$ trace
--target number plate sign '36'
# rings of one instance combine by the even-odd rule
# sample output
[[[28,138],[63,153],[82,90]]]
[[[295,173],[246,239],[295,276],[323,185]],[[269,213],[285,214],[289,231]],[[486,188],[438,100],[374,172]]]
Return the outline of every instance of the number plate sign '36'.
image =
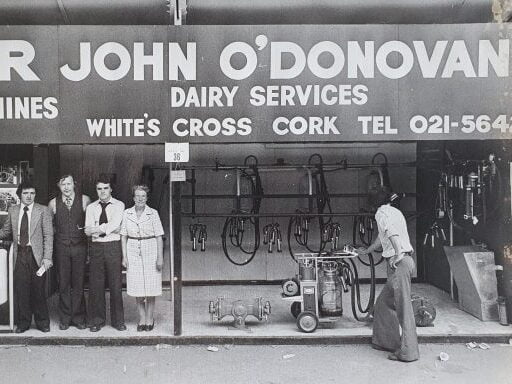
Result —
[[[178,163],[183,162],[189,162],[189,143],[188,142],[184,143],[165,143],[165,162],[174,162]]]

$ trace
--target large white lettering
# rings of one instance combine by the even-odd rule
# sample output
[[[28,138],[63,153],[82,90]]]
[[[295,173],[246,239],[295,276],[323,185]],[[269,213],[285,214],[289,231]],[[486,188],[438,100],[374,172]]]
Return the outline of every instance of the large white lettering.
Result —
[[[90,42],[81,42],[79,52],[79,64],[77,69],[73,69],[69,64],[65,64],[60,67],[61,74],[67,79],[75,82],[84,80],[94,71],[105,80],[116,81],[123,79],[132,71],[134,81],[146,80],[145,69],[148,65],[152,70],[151,80],[159,81],[163,80],[163,70],[165,61],[168,57],[168,80],[173,81],[182,79],[187,80],[196,80],[196,43],[187,43],[185,53],[178,43],[168,43],[168,55],[165,55],[163,43],[152,43],[153,52],[145,55],[145,43],[133,42],[133,54],[128,48],[117,42],[108,42],[99,46],[93,53]],[[119,63],[116,68],[110,68],[106,63],[108,55],[115,56],[115,61]]]
[[[446,41],[436,41],[432,54],[429,59],[426,47],[424,41],[414,41],[413,43],[418,59],[419,66],[421,71],[424,78],[435,78],[437,74],[444,53],[448,42]]]
[[[450,78],[453,76],[454,72],[459,71],[463,72],[464,76],[469,78],[476,77],[476,74],[469,54],[466,46],[465,42],[461,40],[456,40],[458,41],[454,41],[451,49],[447,58],[445,66],[441,76],[444,78]]]
[[[40,81],[40,78],[36,74],[29,66],[29,65],[33,60],[35,56],[35,50],[32,44],[24,40],[0,40],[0,81],[11,81],[11,70],[15,71],[24,81]]]
[[[164,60],[163,53],[163,43],[153,43],[153,53],[150,55],[144,55],[144,43],[134,43],[134,80],[139,80],[137,81],[145,80],[144,72],[145,70],[145,66],[151,66],[153,73],[152,80],[163,80],[163,64]]]
[[[490,63],[498,77],[507,77],[509,72],[510,40],[500,39],[497,53],[489,40],[479,40],[479,52],[478,77],[488,77],[489,73],[489,65]]]
[[[497,51],[490,40],[480,40],[478,46],[478,54],[474,61],[478,67],[474,67],[473,60],[464,40],[454,40],[449,48],[449,40],[439,40],[434,42],[432,52],[428,52],[425,41],[413,41],[411,46],[405,42],[396,40],[384,42],[380,47],[375,47],[375,41],[347,41],[346,46],[330,41],[322,41],[317,43],[308,51],[296,43],[287,41],[271,42],[270,59],[270,79],[294,79],[308,71],[316,77],[323,79],[330,79],[341,76],[352,79],[357,78],[375,78],[375,68],[383,77],[391,79],[399,79],[408,75],[413,69],[415,65],[419,66],[423,78],[450,78],[457,74],[461,74],[468,78],[489,76],[491,66],[498,77],[509,77],[510,47],[510,39],[499,39]],[[328,65],[321,65],[322,57],[327,55],[331,57]],[[343,72],[346,66],[346,74]]]
[[[242,80],[247,78],[253,73],[257,66],[257,56],[253,48],[249,44],[241,42],[235,42],[226,46],[221,53],[219,62],[222,72],[228,77],[234,80]],[[235,68],[232,64],[231,60],[235,54],[238,55],[243,55],[245,58],[245,64],[240,67],[242,68]]]
[[[271,70],[270,75],[271,79],[291,79],[297,77],[304,70],[306,63],[306,59],[305,54],[301,47],[297,44],[289,42],[271,42]],[[283,55],[286,54],[293,58],[293,64],[288,68],[283,68]]]
[[[392,79],[398,79],[407,75],[413,67],[414,59],[411,49],[404,43],[400,41],[389,41],[382,45],[377,52],[376,61],[377,66],[382,74],[386,77]],[[394,52],[402,56],[402,62],[395,67],[390,66],[387,61],[389,55],[393,53]]]

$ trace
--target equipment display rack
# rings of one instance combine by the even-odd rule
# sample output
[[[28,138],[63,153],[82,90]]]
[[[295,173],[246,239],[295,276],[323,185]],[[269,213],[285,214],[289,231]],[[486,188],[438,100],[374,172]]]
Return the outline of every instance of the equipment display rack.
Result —
[[[326,197],[313,193],[312,173],[321,167],[323,171],[330,172],[348,170],[357,170],[377,168],[383,164],[348,164],[345,160],[339,163],[329,164],[276,164],[260,165],[256,164],[222,165],[218,163],[212,166],[205,165],[193,166],[180,166],[178,169],[191,172],[191,178],[184,180],[191,184],[191,194],[182,195],[182,181],[170,182],[170,224],[172,234],[170,244],[171,292],[174,317],[174,336],[180,336],[183,330],[182,317],[182,287],[188,283],[182,279],[182,218],[198,218],[202,217],[221,218],[239,217],[244,218],[261,218],[270,217],[274,218],[300,216],[315,217],[339,217],[372,216],[373,212],[337,212],[319,213],[311,212],[303,213],[297,212],[263,213],[218,213],[196,212],[196,200],[203,199],[234,199],[239,207],[241,199],[260,198],[270,199],[289,198],[301,198],[308,199],[310,209],[316,198]],[[255,166],[260,172],[291,171],[305,171],[308,175],[309,193],[305,194],[241,194],[240,181],[240,169],[254,169]],[[226,170],[234,170],[237,176],[236,194],[196,194],[196,170],[209,170],[213,171]],[[329,197],[337,198],[360,197],[366,197],[366,193],[329,193]],[[385,163],[386,167],[390,168],[401,167],[416,167],[416,162],[405,162],[403,163]],[[182,212],[182,203],[184,199],[191,200],[191,212]],[[172,180],[172,162],[169,167],[149,167],[153,169],[169,169],[169,180]],[[254,280],[240,281],[236,280],[237,284],[254,283]],[[406,193],[404,197],[415,197],[417,193]],[[404,212],[408,215],[415,215],[417,212]],[[207,283],[215,286],[215,281]]]

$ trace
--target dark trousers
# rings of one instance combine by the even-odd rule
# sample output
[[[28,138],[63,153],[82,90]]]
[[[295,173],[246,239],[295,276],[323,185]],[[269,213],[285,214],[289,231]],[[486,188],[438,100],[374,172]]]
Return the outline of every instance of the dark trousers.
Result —
[[[393,351],[401,359],[407,361],[413,361],[419,359],[419,352],[415,321],[411,299],[411,278],[415,267],[415,263],[411,256],[405,256],[398,264],[395,270],[391,269],[388,265],[388,276],[387,281],[376,302],[374,310],[374,319],[372,343],[380,347]]]
[[[49,319],[49,315],[45,293],[45,289],[46,273],[39,277],[35,274],[39,268],[34,258],[31,247],[20,247],[18,249],[16,262],[14,272],[14,286],[16,322],[17,327],[24,329],[30,328],[33,315],[37,327],[40,328],[48,327],[50,323]]]
[[[112,242],[92,242],[90,252],[89,277],[89,293],[88,304],[89,326],[101,326],[105,324],[106,315],[105,300],[105,275],[107,280],[110,291],[110,302],[111,326],[118,326],[124,324],[124,313],[122,295],[122,258],[121,245],[120,241],[114,241]]]
[[[56,260],[59,283],[59,316],[61,324],[69,325],[71,323],[76,325],[85,324],[86,314],[84,291],[84,277],[86,257],[86,243],[81,243],[74,245],[66,245],[57,241],[56,246]]]

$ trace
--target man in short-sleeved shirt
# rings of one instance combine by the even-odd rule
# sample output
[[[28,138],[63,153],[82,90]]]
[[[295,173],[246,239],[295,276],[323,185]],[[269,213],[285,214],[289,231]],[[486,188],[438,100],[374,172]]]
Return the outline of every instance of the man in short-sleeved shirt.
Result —
[[[379,239],[382,245],[384,258],[389,258],[394,256],[397,254],[402,256],[413,252],[413,248],[410,242],[405,219],[401,211],[388,204],[380,206],[375,214],[375,218],[377,222],[379,233]],[[398,254],[395,250],[390,240],[393,236],[398,245],[399,249]]]
[[[357,250],[363,255],[376,251],[382,246],[383,256],[388,262],[388,279],[377,300],[374,309],[374,319],[372,343],[375,349],[390,351],[389,359],[407,362],[418,360],[419,353],[415,322],[411,299],[411,279],[415,266],[415,262],[411,256],[413,249],[408,235],[406,221],[401,211],[389,204],[389,194],[384,191],[379,191],[377,200],[378,208],[375,216],[379,233],[374,243],[369,248]],[[403,331],[400,336],[400,327]]]

